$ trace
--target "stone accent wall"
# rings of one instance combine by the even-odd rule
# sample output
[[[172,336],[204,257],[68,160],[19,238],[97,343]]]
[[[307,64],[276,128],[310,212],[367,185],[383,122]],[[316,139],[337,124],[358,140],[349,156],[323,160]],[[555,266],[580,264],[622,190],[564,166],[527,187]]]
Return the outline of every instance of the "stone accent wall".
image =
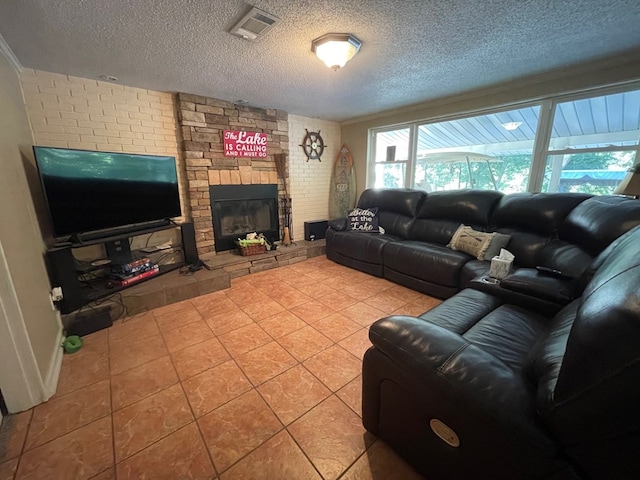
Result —
[[[180,144],[185,164],[191,210],[196,232],[196,244],[199,254],[214,252],[214,239],[209,190],[209,185],[260,184],[278,184],[280,197],[284,196],[284,183],[277,175],[273,155],[277,153],[288,153],[289,140],[288,133],[288,113],[280,110],[250,107],[212,98],[182,93],[177,95],[178,121],[182,138]],[[245,158],[225,157],[223,149],[223,130],[235,130],[266,133],[268,137],[268,158]],[[288,181],[288,167],[285,181]]]

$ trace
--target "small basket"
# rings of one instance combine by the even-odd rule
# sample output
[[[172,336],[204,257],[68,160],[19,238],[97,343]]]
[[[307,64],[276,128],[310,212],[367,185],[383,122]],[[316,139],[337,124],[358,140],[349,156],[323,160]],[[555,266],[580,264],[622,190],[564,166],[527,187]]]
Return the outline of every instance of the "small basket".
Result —
[[[246,256],[262,254],[266,252],[266,244],[251,244],[245,247],[238,245],[238,248],[242,256]]]

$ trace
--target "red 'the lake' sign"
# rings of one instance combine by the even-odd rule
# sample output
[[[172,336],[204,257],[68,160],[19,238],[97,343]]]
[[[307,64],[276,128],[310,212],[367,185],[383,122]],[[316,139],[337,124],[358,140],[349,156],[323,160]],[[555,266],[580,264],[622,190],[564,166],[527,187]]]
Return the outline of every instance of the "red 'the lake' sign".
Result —
[[[267,158],[267,134],[263,133],[241,131],[225,130],[223,139],[224,147],[224,155],[234,157],[248,157]]]

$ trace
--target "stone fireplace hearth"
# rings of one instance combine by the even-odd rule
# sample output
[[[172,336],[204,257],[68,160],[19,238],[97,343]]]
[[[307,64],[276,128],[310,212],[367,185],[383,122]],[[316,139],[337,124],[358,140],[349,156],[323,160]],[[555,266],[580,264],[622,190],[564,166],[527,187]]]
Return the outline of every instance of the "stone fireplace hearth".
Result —
[[[288,182],[288,164],[284,181],[277,174],[273,155],[279,153],[287,153],[289,139],[288,134],[288,113],[273,109],[264,109],[234,104],[230,102],[189,94],[179,93],[177,97],[179,126],[182,138],[181,146],[187,177],[188,190],[187,194],[196,233],[196,246],[199,254],[221,251],[227,248],[219,248],[214,231],[214,213],[212,209],[211,186],[277,185],[278,204],[285,198],[285,182]],[[266,133],[268,138],[267,151],[267,158],[224,157],[223,138],[223,130],[235,130]],[[283,212],[279,212],[277,240],[281,239],[283,222]]]

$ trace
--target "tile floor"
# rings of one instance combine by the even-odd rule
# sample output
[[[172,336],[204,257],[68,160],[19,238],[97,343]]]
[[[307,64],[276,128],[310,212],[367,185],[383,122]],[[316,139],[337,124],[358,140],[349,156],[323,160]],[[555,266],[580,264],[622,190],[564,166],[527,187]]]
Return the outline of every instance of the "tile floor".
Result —
[[[368,346],[368,325],[389,313],[420,314],[440,302],[397,285],[330,262],[323,255],[289,266],[237,278],[228,289],[174,304],[117,322],[113,327],[87,336],[80,352],[64,357],[57,393],[51,400],[29,411],[5,417],[0,434],[0,480],[55,479],[69,480],[182,479],[411,479],[420,477],[380,440],[364,430],[361,423],[361,359]]]

